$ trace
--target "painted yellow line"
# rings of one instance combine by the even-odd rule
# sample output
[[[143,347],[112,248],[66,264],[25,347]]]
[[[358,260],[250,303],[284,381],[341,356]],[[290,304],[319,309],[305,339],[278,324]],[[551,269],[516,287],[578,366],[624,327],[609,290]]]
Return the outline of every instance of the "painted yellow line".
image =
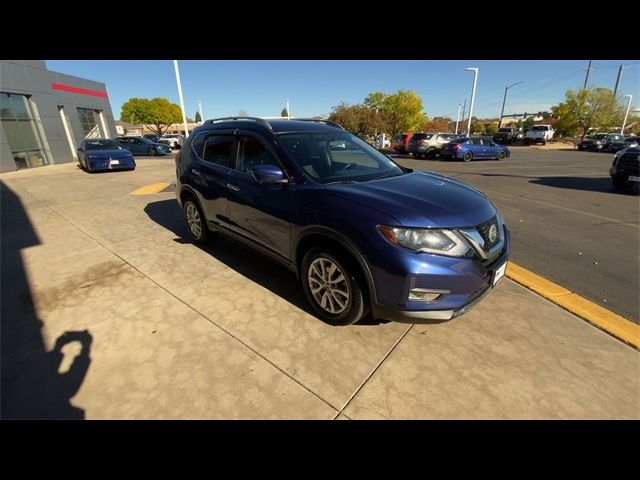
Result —
[[[537,293],[570,312],[614,336],[635,347],[640,349],[640,326],[609,310],[596,304],[577,294],[526,269],[510,261],[505,275],[511,279]]]
[[[136,190],[130,193],[130,195],[144,195],[155,194],[160,192],[170,185],[169,183],[152,183],[154,184],[147,185]]]

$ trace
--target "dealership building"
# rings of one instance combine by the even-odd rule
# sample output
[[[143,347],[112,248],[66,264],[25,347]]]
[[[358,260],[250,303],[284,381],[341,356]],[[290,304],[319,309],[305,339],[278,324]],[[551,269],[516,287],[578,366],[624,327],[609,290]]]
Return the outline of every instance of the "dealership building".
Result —
[[[48,70],[44,60],[0,60],[0,172],[4,172],[33,167],[76,161],[76,150],[84,138],[111,138],[117,134],[105,84]]]

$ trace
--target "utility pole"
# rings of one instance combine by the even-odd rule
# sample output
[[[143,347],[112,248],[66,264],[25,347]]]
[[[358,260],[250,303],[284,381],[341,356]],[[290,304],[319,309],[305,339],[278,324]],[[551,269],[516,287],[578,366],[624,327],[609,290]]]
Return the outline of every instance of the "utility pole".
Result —
[[[197,100],[197,105],[198,103],[201,119],[201,121],[204,122],[204,118],[202,108],[201,101],[199,100]]]
[[[592,60],[589,60],[589,62],[588,66],[586,70],[586,75],[584,84],[583,89],[586,89],[589,76],[591,69]]]
[[[503,100],[502,108],[499,121],[498,128],[501,128],[503,116],[504,116],[504,112],[507,95],[508,89],[516,85],[524,83],[525,82],[518,82],[511,85],[506,86],[504,95]]]
[[[289,100],[287,97],[286,101],[287,117],[288,121],[289,120],[291,116],[289,108]]]
[[[631,102],[633,97],[632,95],[625,95],[625,97],[629,99],[622,126],[620,133],[622,135],[624,135],[624,131],[629,112],[631,106]]]
[[[624,65],[620,65],[619,68],[615,85],[613,95],[615,99],[615,95],[616,96],[619,84],[623,70]]]
[[[457,118],[455,128],[455,134],[458,134],[458,127],[460,119],[460,113],[462,105],[463,104],[459,104],[458,107]]]
[[[476,91],[477,79],[479,68],[475,67],[470,67],[465,69],[465,70],[474,72],[474,77],[472,91],[470,106],[469,114],[469,118],[467,128],[468,135],[471,133],[471,125],[475,95]]]

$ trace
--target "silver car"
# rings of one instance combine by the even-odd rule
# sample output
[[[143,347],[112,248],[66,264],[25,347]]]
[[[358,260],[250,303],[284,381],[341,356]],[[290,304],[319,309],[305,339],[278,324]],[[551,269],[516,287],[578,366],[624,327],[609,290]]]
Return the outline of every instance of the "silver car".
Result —
[[[182,147],[184,142],[184,136],[179,134],[164,134],[158,141],[159,143],[163,143],[168,145],[174,149]]]

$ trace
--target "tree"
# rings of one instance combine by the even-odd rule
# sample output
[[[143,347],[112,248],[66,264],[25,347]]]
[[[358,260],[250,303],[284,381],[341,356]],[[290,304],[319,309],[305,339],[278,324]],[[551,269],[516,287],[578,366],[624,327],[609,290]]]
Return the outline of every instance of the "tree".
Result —
[[[281,113],[281,117],[289,117],[289,115],[288,111],[285,106],[285,108],[282,109]]]
[[[622,122],[622,109],[620,103],[613,95],[610,89],[598,87],[593,89],[567,90],[565,97],[565,101],[552,108],[553,115],[557,120],[557,127],[563,133],[581,130],[581,140],[593,127],[609,128]]]
[[[177,123],[181,121],[181,110],[179,106],[170,102],[165,98],[155,98],[151,99],[137,98],[130,98],[122,107],[120,118],[124,121],[135,124],[142,123],[155,134],[162,135],[167,131],[171,124]]]
[[[485,128],[485,133],[489,134],[493,134],[497,132],[497,124],[493,122],[489,122],[484,124]]]
[[[415,131],[421,124],[425,123],[428,119],[423,112],[423,107],[421,98],[414,91],[401,89],[394,94],[390,94],[382,96],[382,109],[386,130],[392,135],[404,132]],[[367,97],[368,100],[373,94],[377,100],[379,92],[374,92]]]
[[[196,111],[195,116],[195,122],[198,123],[202,122],[202,118],[199,111]]]
[[[376,114],[375,110],[368,107],[362,104],[348,105],[343,102],[339,105],[333,107],[329,116],[329,120],[337,122],[347,130],[356,134],[371,135],[383,131],[383,119],[381,114]]]
[[[449,132],[449,124],[452,120],[449,118],[440,117],[436,117],[431,120],[428,120],[421,124],[419,128],[420,130],[428,132]]]
[[[239,109],[237,116],[242,117],[249,117],[250,115],[246,111],[241,109],[240,111]]]

